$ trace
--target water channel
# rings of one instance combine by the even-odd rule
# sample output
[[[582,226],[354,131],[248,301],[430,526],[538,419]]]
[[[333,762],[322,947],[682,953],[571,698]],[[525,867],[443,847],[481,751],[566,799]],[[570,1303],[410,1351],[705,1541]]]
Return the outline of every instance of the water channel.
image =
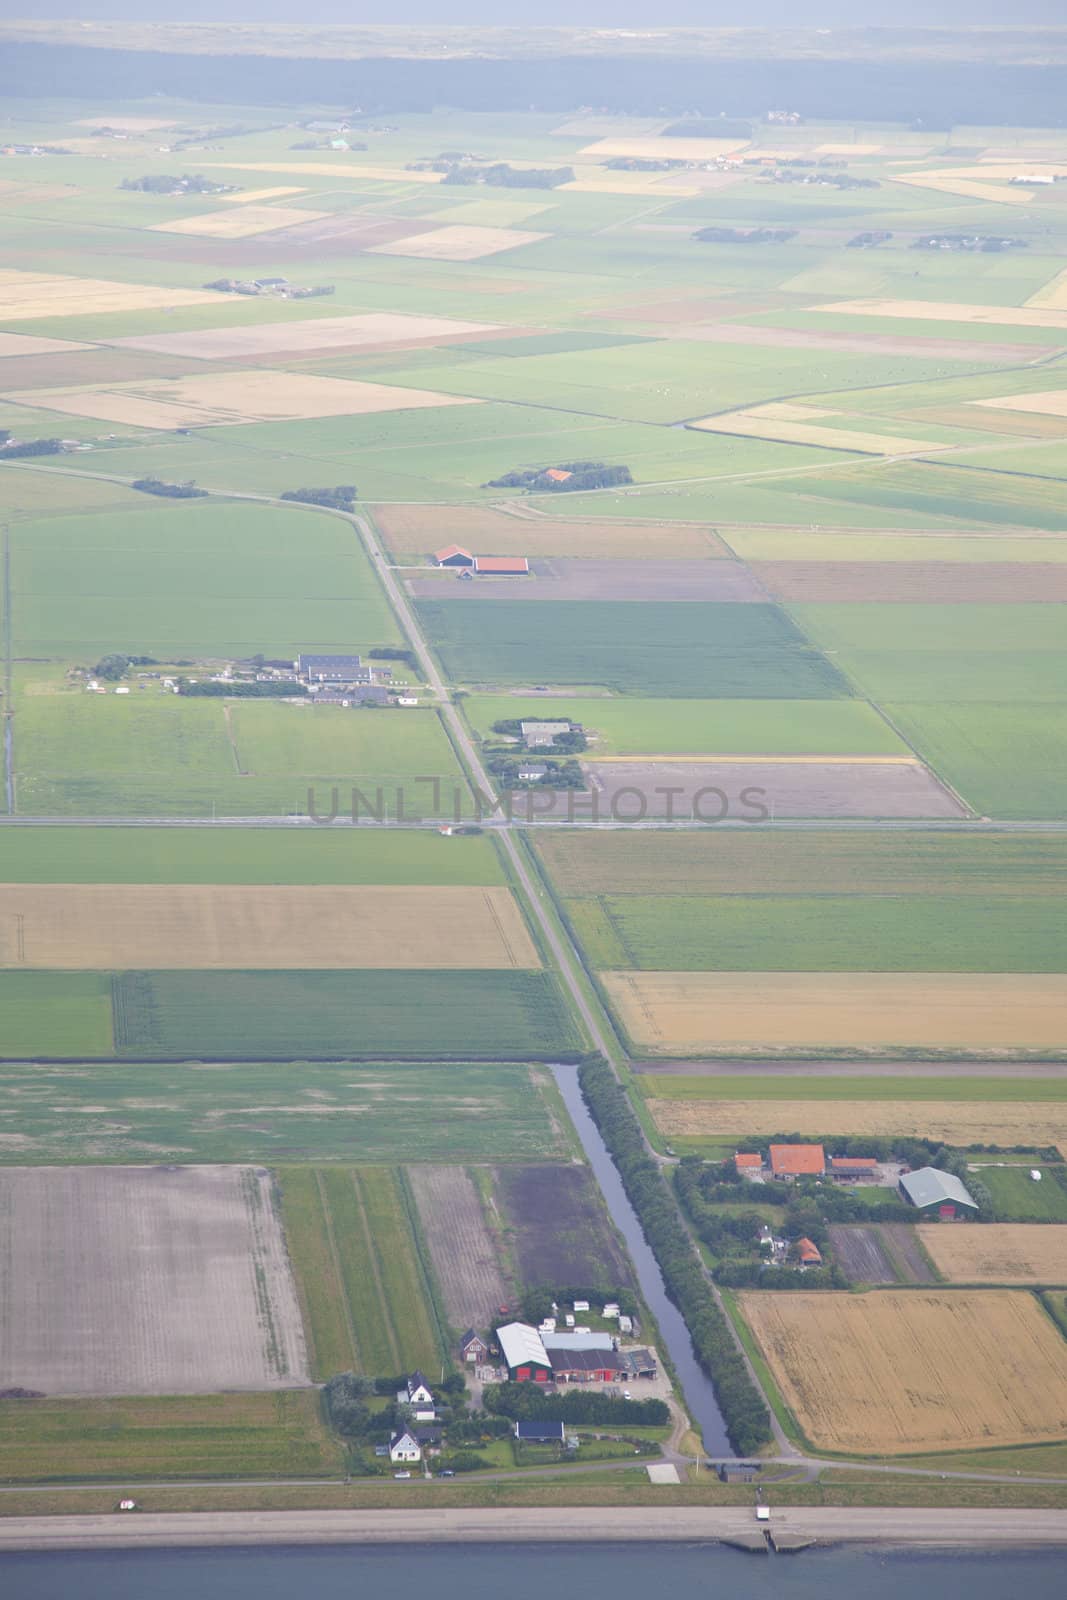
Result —
[[[698,1363],[685,1322],[667,1293],[662,1275],[623,1186],[621,1177],[581,1094],[576,1068],[556,1065],[551,1069],[615,1224],[626,1242],[644,1299],[655,1316],[681,1388],[687,1408],[710,1456],[719,1457],[733,1454],[712,1383]]]

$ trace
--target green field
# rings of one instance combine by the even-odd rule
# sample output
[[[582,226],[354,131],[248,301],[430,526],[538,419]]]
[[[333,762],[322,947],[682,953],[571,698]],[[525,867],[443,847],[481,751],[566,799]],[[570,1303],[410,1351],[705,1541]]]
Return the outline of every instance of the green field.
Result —
[[[341,1447],[321,1420],[318,1392],[305,1390],[275,1393],[202,1396],[16,1400],[0,1400],[0,1475],[5,1482],[129,1481],[234,1478],[339,1476],[342,1464]]]
[[[1052,1169],[1038,1167],[1043,1173],[1042,1182],[1036,1183],[1029,1177],[1030,1167],[983,1166],[974,1175],[990,1190],[999,1221],[1067,1223],[1067,1189],[1057,1182]]]
[[[592,899],[568,900],[566,909],[589,962],[600,969],[763,971],[1062,972],[1067,941],[1067,909],[1061,899],[996,896],[977,901],[972,897],[906,896],[710,896],[611,894]]]
[[[466,786],[439,717],[433,709],[405,710],[187,698],[166,693],[155,686],[134,686],[128,697],[89,694],[35,677],[25,680],[16,701],[15,734],[16,802],[21,815],[96,816],[282,816],[308,813],[310,790],[317,814],[330,815],[332,787],[338,786],[340,812],[351,816],[353,788],[363,791],[362,814],[381,808],[388,816],[433,814],[434,785],[416,780],[436,776],[440,782],[440,814],[453,815],[457,791],[461,808],[469,804]]]
[[[52,1065],[0,1063],[0,1102],[4,1129],[0,1160],[6,1163],[82,1164],[96,1162],[447,1161],[536,1159],[570,1154],[553,1090],[527,1067],[515,1064],[364,1064],[307,1062],[226,1064],[214,1060],[167,1064],[125,1063]]]
[[[114,982],[116,1054],[129,1058],[320,1059],[395,1058],[517,1059],[555,1057],[582,1047],[556,978],[545,971],[396,971],[368,969],[347,971],[183,971],[121,974]]]
[[[747,700],[645,699],[634,697],[569,697],[546,706],[540,697],[471,694],[463,700],[463,711],[481,737],[493,737],[490,726],[497,720],[531,717],[569,718],[583,724],[593,756],[749,754],[872,755],[906,753],[906,746],[871,706],[859,700]]]
[[[68,827],[56,826],[0,829],[0,881],[28,883],[381,884],[495,885],[506,881],[490,835],[443,838],[435,832],[336,831],[323,826],[294,829],[185,829],[170,827]]]
[[[848,696],[849,690],[831,663],[807,642],[782,611],[771,605],[706,604],[641,602],[483,602],[479,601],[422,601],[418,610],[449,675],[459,683],[511,683],[602,684],[625,693],[694,699],[713,698],[828,699]]]
[[[360,1167],[284,1167],[278,1172],[287,1242],[304,1311],[313,1375],[322,1380],[339,1371],[357,1371],[372,1376],[396,1375],[419,1368],[434,1372],[445,1352],[435,1316],[433,1296],[413,1229],[414,1210],[402,1171],[386,1167]]]
[[[0,1057],[16,1058],[26,1056],[66,1058],[104,1056],[113,1054],[111,995],[110,979],[100,973],[0,971]]]
[[[1062,704],[1002,704],[998,703],[930,704],[888,704],[887,713],[924,758],[956,788],[980,814],[1006,819],[1067,819],[1067,707]]]
[[[398,630],[354,527],[341,519],[297,508],[197,501],[190,504],[137,495],[138,508],[17,524],[10,540],[14,646],[20,655],[90,663],[111,650],[159,657],[292,657],[301,649],[356,651],[399,642]]]

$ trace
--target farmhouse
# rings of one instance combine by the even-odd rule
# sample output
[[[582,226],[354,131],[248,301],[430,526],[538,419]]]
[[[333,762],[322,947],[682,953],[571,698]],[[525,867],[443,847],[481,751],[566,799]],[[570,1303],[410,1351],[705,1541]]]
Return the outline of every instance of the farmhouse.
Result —
[[[397,1403],[409,1406],[415,1421],[433,1421],[436,1417],[435,1399],[423,1374],[417,1370],[408,1377],[404,1387],[397,1392]]]
[[[488,1347],[486,1343],[477,1333],[474,1329],[468,1329],[461,1339],[459,1347],[461,1358],[464,1362],[477,1363],[483,1361],[488,1352]]]
[[[322,655],[301,653],[293,664],[299,677],[309,684],[353,685],[371,682],[371,669],[363,664],[359,655]]]
[[[812,1240],[806,1237],[802,1237],[796,1241],[796,1250],[798,1259],[802,1267],[822,1266],[822,1254]]]
[[[544,721],[540,720],[521,720],[520,725],[522,739],[528,748],[551,748],[558,737],[569,734],[572,730],[571,721],[563,720]]]
[[[519,782],[538,782],[545,777],[549,769],[545,763],[526,761],[519,764],[516,775]]]
[[[793,1181],[804,1176],[823,1176],[826,1166],[823,1146],[812,1144],[772,1144],[769,1148],[771,1170],[774,1178],[781,1181]]]
[[[546,480],[553,483],[564,483],[574,475],[570,472],[562,469],[554,468],[550,468],[545,470],[543,475]]]
[[[742,1177],[752,1179],[762,1176],[763,1168],[763,1159],[759,1153],[745,1152],[735,1153],[734,1161],[736,1172]]]
[[[515,1424],[515,1436],[519,1441],[534,1443],[565,1442],[565,1427],[563,1421],[548,1421],[518,1420]]]
[[[524,557],[513,557],[475,556],[474,561],[474,570],[480,575],[513,576],[530,574],[529,561]]]
[[[471,552],[455,544],[450,544],[434,552],[434,559],[440,567],[463,568],[470,568],[474,566],[475,559]]]
[[[830,1157],[829,1162],[830,1175],[838,1182],[852,1182],[864,1179],[872,1179],[877,1176],[878,1164],[874,1158],[860,1157]]]
[[[513,1322],[496,1329],[496,1337],[511,1381],[522,1382],[526,1381],[547,1382],[552,1379],[552,1366],[540,1334],[530,1326],[519,1322]]]
[[[402,1429],[391,1435],[388,1448],[390,1461],[395,1464],[402,1463],[418,1463],[422,1457],[422,1447],[417,1436],[412,1430]]]
[[[955,1220],[960,1217],[977,1214],[979,1207],[961,1180],[952,1174],[930,1166],[902,1176],[899,1183],[900,1191],[905,1200],[927,1215],[936,1215],[941,1220]]]

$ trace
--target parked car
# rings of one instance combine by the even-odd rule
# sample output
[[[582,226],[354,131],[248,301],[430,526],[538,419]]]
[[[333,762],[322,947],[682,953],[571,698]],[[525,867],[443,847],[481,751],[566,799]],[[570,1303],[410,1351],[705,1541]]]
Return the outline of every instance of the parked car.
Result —
[[[410,1479],[411,1475],[410,1471],[404,1470],[394,1472],[394,1479],[401,1480]]]
[[[629,1390],[624,1389],[622,1394],[622,1398],[626,1401],[632,1401],[632,1395]]]
[[[455,1472],[451,1469],[443,1469],[436,1475],[441,1478],[455,1478]]]

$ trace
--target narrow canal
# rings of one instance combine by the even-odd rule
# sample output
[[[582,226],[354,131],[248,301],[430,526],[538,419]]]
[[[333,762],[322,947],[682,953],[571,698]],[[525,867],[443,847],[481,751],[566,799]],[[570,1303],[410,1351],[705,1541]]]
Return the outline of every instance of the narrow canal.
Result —
[[[732,1456],[724,1420],[711,1382],[698,1363],[683,1317],[668,1296],[660,1269],[646,1240],[615,1165],[582,1096],[575,1067],[555,1065],[551,1069],[615,1224],[624,1238],[635,1267],[642,1295],[654,1314],[681,1387],[687,1409],[701,1435],[706,1453],[712,1456]]]

